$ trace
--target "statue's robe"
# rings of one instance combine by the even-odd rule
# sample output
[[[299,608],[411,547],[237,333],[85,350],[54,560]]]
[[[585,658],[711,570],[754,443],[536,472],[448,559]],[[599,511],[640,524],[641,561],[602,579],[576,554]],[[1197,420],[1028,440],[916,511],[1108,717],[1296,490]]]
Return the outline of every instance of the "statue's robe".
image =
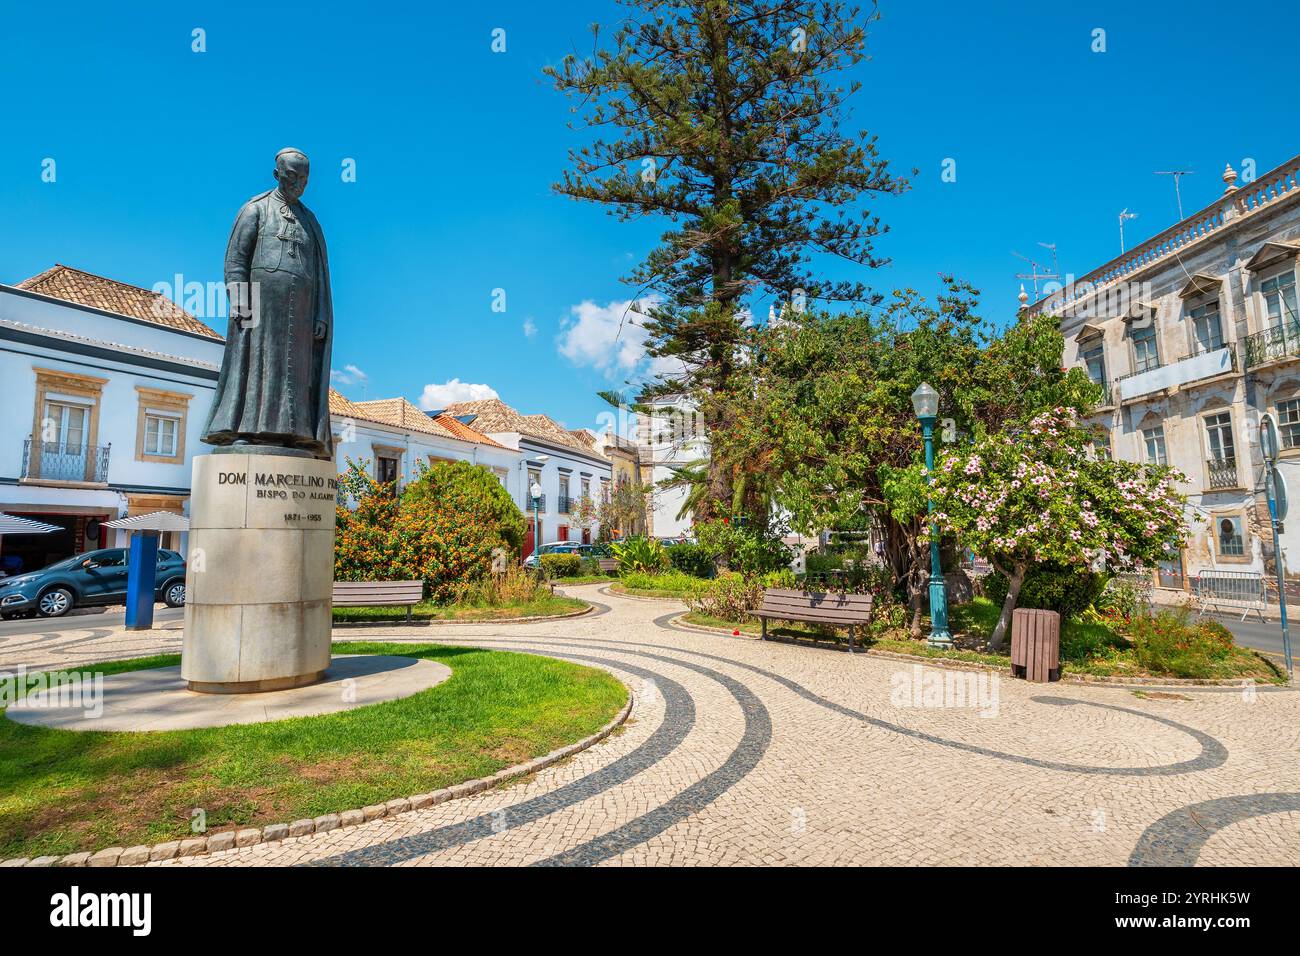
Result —
[[[323,235],[314,215],[302,203],[286,199],[277,189],[250,199],[239,212],[231,233],[225,257],[225,280],[232,299],[226,347],[210,415],[201,440],[212,445],[229,445],[239,441],[308,450],[321,459],[334,457],[328,395],[333,319],[327,255]],[[238,296],[256,308],[251,319],[242,319],[237,311]],[[316,323],[324,324],[324,339],[315,340]]]

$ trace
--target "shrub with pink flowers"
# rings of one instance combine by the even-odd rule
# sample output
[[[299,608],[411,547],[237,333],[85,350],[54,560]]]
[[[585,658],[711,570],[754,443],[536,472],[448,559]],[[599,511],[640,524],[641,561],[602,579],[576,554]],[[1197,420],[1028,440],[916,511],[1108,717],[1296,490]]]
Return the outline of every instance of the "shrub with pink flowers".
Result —
[[[935,523],[942,533],[953,533],[963,545],[991,561],[1010,583],[991,646],[1001,650],[1026,572],[1039,563],[1086,566],[1111,571],[1131,571],[1147,567],[1177,552],[1186,539],[1185,498],[1176,488],[1186,478],[1169,467],[1110,460],[1095,453],[1092,434],[1077,422],[1072,409],[1057,408],[1034,417],[1027,425],[982,439],[961,451],[943,451],[930,475]]]

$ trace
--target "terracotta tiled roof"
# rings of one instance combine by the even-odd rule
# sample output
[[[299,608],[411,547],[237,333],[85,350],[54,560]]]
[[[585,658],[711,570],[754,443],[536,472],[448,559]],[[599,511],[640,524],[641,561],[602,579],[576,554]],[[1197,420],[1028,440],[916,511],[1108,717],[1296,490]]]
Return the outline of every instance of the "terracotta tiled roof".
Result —
[[[426,413],[404,398],[392,398],[366,401],[355,403],[362,411],[363,416],[369,420],[401,428],[449,437],[455,437],[445,428],[436,424]]]
[[[394,398],[353,403],[360,411],[359,417],[379,423],[445,437],[499,447],[504,447],[479,431],[445,415],[433,418],[405,398]]]
[[[570,447],[590,455],[600,455],[592,445],[582,440],[544,414],[523,415],[498,398],[454,403],[443,410],[446,415],[457,418],[472,416],[471,425],[480,432],[516,432],[557,445]]]
[[[488,436],[450,416],[446,414],[440,414],[433,420],[439,425],[451,432],[454,436],[463,440],[498,447],[505,447]]]
[[[53,268],[16,284],[16,288],[149,322],[162,326],[221,340],[221,335],[161,294],[56,263]]]
[[[331,414],[360,419],[367,419],[365,411],[356,403],[347,398],[331,387],[329,391],[329,410]]]

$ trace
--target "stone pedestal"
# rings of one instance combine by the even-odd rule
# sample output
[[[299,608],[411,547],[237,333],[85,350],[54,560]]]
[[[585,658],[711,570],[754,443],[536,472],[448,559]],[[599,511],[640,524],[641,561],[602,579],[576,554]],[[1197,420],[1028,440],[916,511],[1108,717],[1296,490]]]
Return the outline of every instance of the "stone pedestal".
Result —
[[[181,674],[191,690],[214,693],[248,693],[302,686],[319,680],[331,661],[331,602],[337,470],[332,462],[288,454],[216,453],[195,458],[193,468],[185,621]]]

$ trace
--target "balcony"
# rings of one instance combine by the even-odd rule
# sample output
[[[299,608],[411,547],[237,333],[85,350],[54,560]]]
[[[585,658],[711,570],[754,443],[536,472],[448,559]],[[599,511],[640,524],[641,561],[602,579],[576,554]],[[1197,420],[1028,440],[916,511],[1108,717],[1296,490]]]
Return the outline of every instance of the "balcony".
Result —
[[[1235,488],[1239,485],[1236,459],[1211,459],[1206,462],[1207,470],[1207,488],[1214,490]]]
[[[571,514],[575,500],[567,494],[561,494],[558,498],[558,512],[561,514]]]
[[[1245,337],[1242,341],[1242,356],[1245,367],[1250,368],[1285,358],[1300,356],[1300,323],[1289,321]]]
[[[546,512],[547,508],[545,493],[535,499],[530,496],[526,496],[525,501],[525,511],[532,512],[535,508],[541,512]]]
[[[61,444],[35,442],[30,437],[25,439],[21,477],[25,481],[51,481],[81,483],[106,483],[111,445],[83,447],[71,450]]]
[[[1237,369],[1236,355],[1231,348],[1224,347],[1215,350],[1191,355],[1173,363],[1152,368],[1117,379],[1114,384],[1120,402],[1126,401],[1175,387],[1233,372]]]

